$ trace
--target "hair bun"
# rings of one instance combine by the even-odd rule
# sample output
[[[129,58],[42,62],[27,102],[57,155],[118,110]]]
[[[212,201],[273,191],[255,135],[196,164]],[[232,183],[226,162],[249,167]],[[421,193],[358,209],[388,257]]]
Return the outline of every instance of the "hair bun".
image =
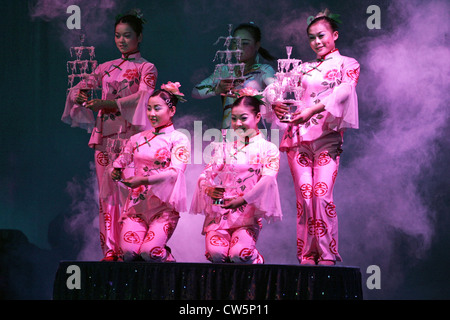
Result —
[[[325,9],[314,16],[309,16],[307,19],[307,24],[310,25],[314,20],[322,17],[326,17],[332,20],[336,23],[342,24],[341,23],[343,22],[339,19],[340,15],[339,14],[335,14],[330,12],[328,8]]]
[[[133,16],[140,20],[141,24],[145,24],[147,22],[144,18],[144,15],[141,9],[135,8],[123,14],[120,14],[116,16],[116,22],[125,16]]]

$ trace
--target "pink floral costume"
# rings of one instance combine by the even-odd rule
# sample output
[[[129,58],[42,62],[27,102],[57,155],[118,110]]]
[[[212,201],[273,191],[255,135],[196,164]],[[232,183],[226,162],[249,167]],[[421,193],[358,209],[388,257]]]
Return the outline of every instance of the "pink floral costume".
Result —
[[[325,105],[325,111],[317,114],[304,124],[300,125],[289,124],[286,129],[280,145],[280,150],[286,153],[293,177],[297,201],[297,256],[300,262],[307,260],[314,260],[343,261],[338,251],[338,227],[336,209],[333,199],[333,189],[338,170],[344,131],[348,128],[358,128],[358,104],[356,90],[360,69],[358,62],[352,58],[340,55],[339,51],[335,50],[318,60],[301,64],[299,68],[303,75],[301,81],[304,91],[301,99],[307,107],[320,102]]]
[[[218,144],[210,162],[205,168],[198,181],[191,205],[190,212],[194,214],[200,213],[205,215],[205,219],[202,234],[205,234],[206,254],[207,259],[216,263],[221,263],[230,261],[240,263],[263,263],[263,259],[255,246],[261,227],[262,217],[269,221],[281,219],[282,215],[276,178],[279,168],[279,149],[273,144],[265,140],[260,133],[250,139],[247,143],[241,139],[233,142],[228,142],[223,150],[223,144]],[[225,198],[231,199],[242,196],[247,203],[234,210],[222,208],[213,204],[213,199],[206,194],[206,190],[209,186],[218,185],[213,181],[219,176],[219,180],[225,189]]]
[[[186,211],[186,190],[184,173],[189,159],[190,145],[187,136],[175,130],[172,124],[158,130],[152,129],[136,134],[130,138],[123,153],[112,165],[116,168],[124,168],[132,161],[126,154],[132,154],[135,168],[134,175],[146,177],[157,175],[163,177],[162,181],[153,185],[142,185],[133,189],[129,188],[128,196],[120,217],[121,226],[120,239],[120,253],[124,255],[125,260],[132,259],[139,255],[145,260],[156,262],[175,261],[169,249],[166,245],[176,227],[179,217],[179,212]]]
[[[111,167],[110,161],[106,149],[107,138],[119,138],[126,139],[143,130],[149,128],[149,123],[146,114],[148,98],[154,90],[157,78],[157,71],[155,66],[146,60],[137,52],[126,57],[106,62],[97,67],[88,83],[92,85],[96,82],[102,89],[102,99],[115,100],[119,108],[117,112],[108,113],[100,111],[95,119],[91,110],[75,103],[75,99],[78,93],[77,87],[71,91],[67,98],[64,112],[62,116],[62,121],[74,127],[80,127],[92,133],[89,142],[89,146],[95,149],[95,162],[98,184],[101,194],[105,178],[110,179],[109,174]],[[117,252],[117,246],[118,228],[116,222],[120,211],[121,187],[117,184],[115,189],[110,189],[109,200],[102,196],[99,200],[99,218],[100,242],[105,257],[115,256]]]

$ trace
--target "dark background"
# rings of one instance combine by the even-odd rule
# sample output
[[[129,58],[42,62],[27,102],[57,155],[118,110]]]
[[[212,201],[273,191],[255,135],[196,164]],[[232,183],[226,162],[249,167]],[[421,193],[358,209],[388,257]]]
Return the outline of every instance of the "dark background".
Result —
[[[99,260],[98,235],[96,230],[95,181],[92,177],[93,152],[87,145],[89,135],[81,129],[71,128],[60,121],[67,89],[66,61],[70,60],[69,47],[78,45],[79,30],[69,30],[66,26],[68,4],[79,4],[82,15],[81,26],[86,35],[86,45],[96,46],[96,58],[100,63],[119,57],[113,38],[114,16],[135,7],[142,9],[147,21],[141,52],[143,57],[155,64],[159,72],[158,85],[170,81],[179,81],[188,101],[177,110],[178,126],[192,131],[194,120],[202,121],[203,129],[219,127],[221,114],[218,99],[194,100],[190,95],[193,86],[211,73],[214,67],[213,58],[217,47],[212,46],[219,36],[227,36],[228,25],[251,21],[259,25],[263,34],[262,45],[277,57],[285,57],[284,45],[294,45],[293,57],[308,60],[314,58],[305,33],[307,17],[327,8],[341,15],[340,36],[337,45],[342,54],[356,58],[361,63],[361,75],[358,88],[360,106],[360,129],[347,132],[335,194],[340,222],[340,246],[345,265],[361,267],[365,299],[449,299],[450,295],[447,273],[449,260],[449,198],[448,163],[450,159],[448,113],[448,18],[441,19],[448,10],[446,1],[206,1],[97,1],[72,1],[9,1],[2,5],[1,95],[0,222],[0,299],[51,299],[54,275],[60,260]],[[296,264],[295,249],[295,206],[289,171],[284,158],[279,177],[285,220],[279,224],[264,226],[259,245],[268,264]],[[171,244],[179,261],[203,262],[203,240],[200,234],[201,218],[183,215]],[[380,290],[368,290],[365,285],[368,265],[380,265],[382,280]],[[367,29],[366,22],[370,15],[365,12],[372,3],[381,9],[381,29]],[[202,166],[192,166],[190,173],[194,180]],[[189,247],[181,247],[188,235]]]

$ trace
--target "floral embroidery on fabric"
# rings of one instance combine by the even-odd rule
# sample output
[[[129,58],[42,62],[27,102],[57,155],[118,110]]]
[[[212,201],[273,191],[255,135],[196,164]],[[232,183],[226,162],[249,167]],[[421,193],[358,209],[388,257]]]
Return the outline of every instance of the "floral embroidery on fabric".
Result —
[[[171,157],[171,152],[164,148],[161,148],[155,152],[155,158],[156,160],[154,162],[156,165],[161,166],[164,168],[168,167],[170,165]]]
[[[341,77],[341,72],[336,69],[332,69],[327,72],[324,78],[327,80],[334,82]]]
[[[145,194],[146,196],[148,190],[147,187],[148,186],[142,185],[138,187],[133,189],[130,195],[130,200],[135,204],[139,201],[147,199],[145,197]]]
[[[123,77],[130,81],[134,81],[135,79],[139,79],[139,75],[137,70],[135,69],[127,69],[123,75]]]

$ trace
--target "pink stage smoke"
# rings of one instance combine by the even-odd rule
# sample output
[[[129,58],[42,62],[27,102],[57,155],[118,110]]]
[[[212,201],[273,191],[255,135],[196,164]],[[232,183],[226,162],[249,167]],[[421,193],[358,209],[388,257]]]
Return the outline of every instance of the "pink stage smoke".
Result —
[[[72,199],[71,208],[72,212],[70,216],[65,222],[64,227],[77,243],[78,252],[77,259],[82,261],[86,260],[95,261],[99,261],[102,257],[102,253],[100,245],[99,228],[98,224],[99,220],[98,191],[98,185],[95,170],[95,165],[91,161],[90,166],[89,177],[85,179],[74,179],[67,184],[67,191]]]
[[[378,265],[389,280],[384,282],[384,289],[394,289],[402,280],[406,269],[425,257],[433,239],[435,214],[425,203],[421,197],[421,189],[428,187],[417,183],[425,171],[432,170],[430,166],[436,155],[435,145],[437,140],[450,138],[442,136],[443,129],[446,125],[449,117],[448,102],[449,97],[448,76],[450,50],[445,36],[449,31],[448,14],[450,7],[447,1],[399,1],[390,7],[389,18],[393,27],[392,31],[374,39],[366,40],[361,48],[361,75],[358,89],[363,128],[375,128],[371,130],[360,130],[352,135],[354,148],[358,156],[340,170],[335,194],[340,215],[340,245],[344,253],[344,260],[364,268],[372,264]]]

